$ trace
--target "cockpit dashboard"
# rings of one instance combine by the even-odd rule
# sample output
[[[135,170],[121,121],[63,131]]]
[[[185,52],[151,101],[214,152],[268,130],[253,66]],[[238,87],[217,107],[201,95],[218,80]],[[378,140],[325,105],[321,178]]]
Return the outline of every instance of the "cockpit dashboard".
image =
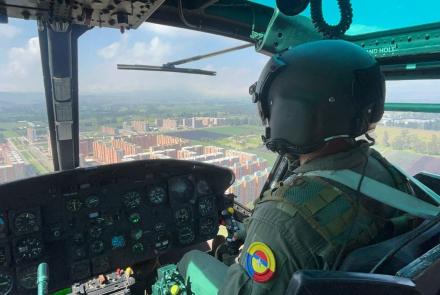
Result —
[[[234,175],[229,169],[196,162],[172,160],[145,160],[58,172],[0,185],[0,295],[13,294],[29,294],[36,291],[36,278],[38,263],[48,262],[50,275],[50,290],[55,291],[72,285],[77,281],[112,270],[128,267],[172,251],[212,239],[218,232],[220,211],[225,207],[223,193],[234,181]]]

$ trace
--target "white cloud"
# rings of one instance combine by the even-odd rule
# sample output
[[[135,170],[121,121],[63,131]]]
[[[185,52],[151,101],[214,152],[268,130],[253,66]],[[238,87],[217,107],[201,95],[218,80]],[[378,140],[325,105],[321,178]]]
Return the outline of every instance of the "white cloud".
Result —
[[[99,50],[98,51],[98,55],[102,57],[107,59],[112,58],[115,56],[120,46],[120,44],[119,42],[115,42],[108,46]]]
[[[205,36],[208,34],[188,29],[185,29],[168,26],[155,24],[153,23],[145,23],[140,26],[140,29],[146,32],[155,34],[156,35],[164,37],[164,36],[173,38],[175,37],[196,38],[200,38]]]
[[[0,27],[0,38],[5,38],[9,39],[14,37],[22,33],[22,29],[14,26],[12,25],[5,24],[1,24]]]
[[[347,35],[356,35],[368,33],[373,32],[381,31],[385,30],[384,28],[377,26],[370,26],[358,24],[355,24],[351,25],[349,30],[347,31]]]
[[[22,47],[14,47],[9,49],[6,62],[0,65],[4,70],[0,72],[0,91],[17,91],[21,92],[38,91],[43,91],[43,83],[40,58],[40,50],[38,37],[35,37],[28,40],[26,44]]]

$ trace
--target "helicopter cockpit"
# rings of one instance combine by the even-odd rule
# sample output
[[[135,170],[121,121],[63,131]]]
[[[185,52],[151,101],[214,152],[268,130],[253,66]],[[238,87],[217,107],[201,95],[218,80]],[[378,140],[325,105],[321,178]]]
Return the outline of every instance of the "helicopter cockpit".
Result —
[[[341,39],[360,46],[375,58],[388,81],[440,79],[440,25],[437,14],[428,15],[420,22],[392,25],[371,27],[369,32],[358,33],[362,26],[351,26],[359,4],[346,0],[338,0],[339,12],[333,15],[331,21],[340,22],[333,26],[327,22],[326,5],[322,0],[283,0],[271,1],[219,0],[0,0],[0,26],[15,18],[35,22],[39,40],[51,152],[55,172],[0,184],[0,295],[31,294],[191,294],[191,282],[182,280],[175,265],[188,250],[197,249],[214,255],[207,242],[216,237],[221,225],[226,227],[225,241],[231,252],[237,253],[240,245],[232,239],[238,228],[236,224],[252,214],[252,209],[244,205],[231,193],[225,193],[239,176],[229,169],[196,161],[181,161],[164,158],[129,161],[122,163],[80,168],[80,154],[78,40],[91,30],[118,30],[122,32],[139,29],[145,22],[213,34],[246,42],[244,45],[159,65],[119,64],[114,67],[120,70],[171,72],[175,75],[187,74],[215,76],[216,72],[211,69],[186,68],[183,64],[251,47],[267,57],[305,43],[326,39]],[[430,218],[413,230],[385,242],[359,249],[347,256],[338,271],[302,270],[293,276],[286,294],[341,294],[438,294],[440,286],[436,279],[440,268],[439,242],[440,232],[440,175],[422,172],[408,178],[415,184],[416,195],[431,207]],[[260,194],[291,175],[286,157],[279,154]],[[440,103],[386,103],[386,111],[440,113]],[[380,9],[380,0],[369,6],[369,19]],[[396,6],[406,6],[400,1],[394,1]],[[378,13],[385,19],[386,11]]]

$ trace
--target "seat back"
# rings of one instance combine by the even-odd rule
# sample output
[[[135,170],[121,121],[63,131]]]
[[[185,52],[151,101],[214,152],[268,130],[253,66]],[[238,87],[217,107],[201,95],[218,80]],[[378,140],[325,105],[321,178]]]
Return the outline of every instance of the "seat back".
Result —
[[[333,295],[346,295],[361,294],[365,295],[369,294],[374,295],[419,295],[420,293],[415,285],[410,279],[384,275],[368,274],[347,272],[333,271],[303,270],[297,271],[293,276],[285,295],[316,295],[320,294]]]
[[[401,269],[431,249],[437,245],[440,238],[440,224],[439,223],[407,244],[380,268],[376,273],[394,275]],[[411,235],[414,230],[407,233],[381,243],[359,249],[349,254],[344,261],[339,270],[344,271],[364,272],[367,273],[396,245]],[[440,176],[423,172],[413,176],[435,192],[440,194]],[[432,202],[428,196],[415,186],[414,188],[419,198]],[[428,222],[426,221],[420,226]]]

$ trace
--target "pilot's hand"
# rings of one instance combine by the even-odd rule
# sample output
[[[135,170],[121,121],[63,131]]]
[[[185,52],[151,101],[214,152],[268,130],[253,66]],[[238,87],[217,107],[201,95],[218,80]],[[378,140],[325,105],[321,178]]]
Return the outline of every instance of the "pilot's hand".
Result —
[[[237,221],[237,225],[239,229],[235,232],[232,239],[233,241],[240,240],[245,240],[246,238],[246,230],[243,224],[244,223],[238,222]]]

